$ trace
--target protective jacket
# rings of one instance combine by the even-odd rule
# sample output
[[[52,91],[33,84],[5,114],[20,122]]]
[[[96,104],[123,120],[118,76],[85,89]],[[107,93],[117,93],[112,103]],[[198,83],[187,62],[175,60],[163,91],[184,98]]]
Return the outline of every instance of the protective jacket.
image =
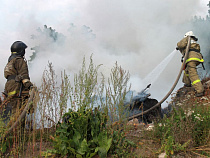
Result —
[[[200,52],[200,45],[195,41],[192,39],[191,38],[191,43],[189,51],[190,51],[189,54],[188,58],[186,59],[186,63],[190,62],[191,61],[197,61],[201,63],[205,62],[204,61],[201,53]],[[178,41],[177,45],[178,48],[184,57],[185,54],[188,41],[188,37],[183,38],[179,43]]]
[[[30,81],[28,70],[28,68],[27,63],[22,56],[18,55],[12,54],[9,58],[8,62],[4,70],[4,75],[7,80],[7,81],[5,85],[5,92],[6,92],[8,96],[14,95],[18,93],[19,93],[21,84],[23,83],[23,90],[28,88],[29,83],[31,85],[32,85]]]

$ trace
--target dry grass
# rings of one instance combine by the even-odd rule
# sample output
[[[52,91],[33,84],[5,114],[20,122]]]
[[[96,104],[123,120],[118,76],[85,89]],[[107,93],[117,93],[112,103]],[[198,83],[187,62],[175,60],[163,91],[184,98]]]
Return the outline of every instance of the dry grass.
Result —
[[[74,81],[75,86],[71,84],[68,76],[63,72],[61,76],[61,81],[57,84],[57,77],[53,69],[52,64],[49,63],[49,70],[47,70],[43,73],[42,84],[37,91],[36,98],[33,102],[35,115],[33,116],[33,120],[40,120],[33,124],[34,130],[32,131],[25,129],[23,133],[19,125],[14,132],[9,136],[13,137],[10,139],[12,143],[7,147],[6,155],[16,157],[41,157],[42,152],[48,149],[52,149],[52,145],[50,135],[54,135],[56,128],[57,121],[62,121],[62,116],[68,109],[67,104],[72,105],[69,107],[75,110],[78,107],[87,106],[92,107],[94,102],[96,103],[95,97],[89,97],[97,93],[100,99],[96,101],[106,113],[110,112],[109,121],[109,125],[111,125],[112,121],[119,120],[124,123],[125,126],[119,126],[121,130],[128,130],[126,133],[126,138],[133,141],[138,146],[135,148],[130,148],[130,157],[157,157],[160,152],[163,152],[162,146],[163,140],[158,137],[154,132],[145,130],[145,125],[131,124],[128,129],[127,122],[123,122],[124,118],[123,112],[125,107],[123,107],[126,93],[130,90],[130,86],[127,87],[127,83],[129,78],[129,74],[116,64],[108,80],[108,85],[106,88],[103,76],[100,84],[97,78],[97,72],[98,68],[90,64],[87,70],[83,67],[79,74],[75,76]],[[195,127],[196,123],[189,119],[185,119],[173,124],[171,133],[173,134],[175,142],[182,145],[189,140],[192,140],[185,149],[185,151],[174,152],[178,156],[188,157],[205,156],[210,154],[210,141],[209,137],[205,139],[204,145],[196,145],[196,143],[191,132]],[[209,107],[210,97],[210,90],[208,86],[206,86],[205,96],[198,98],[194,96],[194,91],[187,89],[188,90],[181,89],[173,99],[173,104],[176,105],[176,108],[181,107],[186,112],[195,107],[200,107],[200,110],[206,111]],[[205,78],[205,82],[209,80]],[[106,97],[104,99],[104,91]],[[180,129],[179,125],[183,126]]]
[[[124,70],[116,64],[112,70],[110,76],[107,80],[107,84],[105,87],[105,80],[103,76],[104,75],[100,76],[100,80],[98,80],[98,72],[99,66],[94,66],[90,57],[90,63],[88,68],[86,68],[85,61],[84,59],[80,73],[74,75],[74,81],[71,83],[68,75],[64,71],[61,75],[60,79],[58,80],[54,70],[53,69],[52,63],[49,63],[48,68],[43,73],[42,80],[42,84],[37,90],[35,99],[33,101],[33,106],[34,110],[29,112],[31,112],[31,117],[33,121],[29,121],[33,127],[32,131],[26,128],[24,129],[19,125],[9,136],[7,140],[7,150],[6,155],[14,157],[41,157],[41,152],[51,148],[51,141],[50,136],[55,134],[56,126],[57,122],[62,122],[62,117],[68,110],[68,108],[75,110],[78,108],[93,108],[93,104],[99,105],[103,111],[107,113],[111,112],[109,116],[109,124],[116,119],[120,121],[124,120],[125,116],[122,112],[125,110],[124,103],[126,93],[130,90],[130,86],[127,87],[127,83],[129,79],[129,73]],[[126,129],[120,125],[118,130]]]

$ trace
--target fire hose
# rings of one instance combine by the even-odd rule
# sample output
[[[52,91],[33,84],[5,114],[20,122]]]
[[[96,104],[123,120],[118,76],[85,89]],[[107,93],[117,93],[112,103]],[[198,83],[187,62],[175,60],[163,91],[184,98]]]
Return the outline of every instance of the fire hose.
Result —
[[[149,109],[144,111],[144,112],[137,114],[134,115],[127,118],[127,120],[132,120],[132,119],[143,115],[149,112],[160,105],[162,103],[167,99],[172,92],[176,86],[182,73],[183,69],[185,65],[186,60],[188,57],[190,45],[191,38],[192,37],[188,36],[188,41],[185,54],[182,64],[181,68],[177,77],[173,85],[169,91],[163,99],[159,102]]]

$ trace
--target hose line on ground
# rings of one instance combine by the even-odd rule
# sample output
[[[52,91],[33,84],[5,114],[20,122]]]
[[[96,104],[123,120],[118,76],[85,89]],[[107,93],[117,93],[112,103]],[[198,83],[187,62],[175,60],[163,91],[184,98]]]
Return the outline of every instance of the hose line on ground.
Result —
[[[133,119],[134,118],[138,117],[147,113],[157,107],[167,99],[172,92],[176,86],[182,73],[183,69],[185,65],[186,60],[188,57],[190,45],[191,38],[192,37],[188,36],[188,41],[185,54],[183,62],[181,68],[177,77],[171,89],[170,90],[162,100],[155,105],[149,109],[144,111],[144,112],[137,114],[134,115],[127,118],[129,120]]]

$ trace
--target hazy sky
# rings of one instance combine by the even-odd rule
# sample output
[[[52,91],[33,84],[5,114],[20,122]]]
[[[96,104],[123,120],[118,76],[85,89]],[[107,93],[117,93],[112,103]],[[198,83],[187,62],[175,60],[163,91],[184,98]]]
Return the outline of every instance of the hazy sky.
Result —
[[[36,30],[39,26],[42,30],[45,24],[66,36],[66,40],[62,47],[58,46],[40,53],[35,61],[29,68],[31,80],[39,86],[42,74],[49,61],[53,63],[56,72],[66,69],[71,74],[77,72],[81,66],[82,59],[84,55],[88,58],[93,53],[93,59],[95,64],[103,64],[101,69],[107,76],[116,61],[126,70],[130,72],[133,90],[139,91],[146,86],[141,81],[167,56],[175,49],[177,43],[190,28],[186,23],[195,15],[204,17],[208,14],[207,0],[191,0],[152,0],[148,1],[144,0],[133,0],[128,2],[127,0],[33,0],[18,0],[20,1],[11,0],[5,1],[1,0],[0,11],[0,53],[1,51],[0,66],[1,70],[0,77],[0,91],[3,91],[6,80],[3,75],[4,68],[10,53],[10,47],[13,42],[17,40],[23,40],[28,46],[26,58],[33,52],[29,49],[39,43],[46,44],[42,38],[38,41],[30,39],[32,34],[37,34]],[[152,97],[160,100],[165,95],[172,85],[175,79],[181,65],[180,60],[181,56],[178,52],[157,80],[152,86],[151,91]],[[83,25],[89,26],[92,32],[84,34]],[[96,36],[93,40],[88,37],[93,34]],[[72,22],[75,27],[69,31]],[[178,88],[183,84],[179,83]]]

